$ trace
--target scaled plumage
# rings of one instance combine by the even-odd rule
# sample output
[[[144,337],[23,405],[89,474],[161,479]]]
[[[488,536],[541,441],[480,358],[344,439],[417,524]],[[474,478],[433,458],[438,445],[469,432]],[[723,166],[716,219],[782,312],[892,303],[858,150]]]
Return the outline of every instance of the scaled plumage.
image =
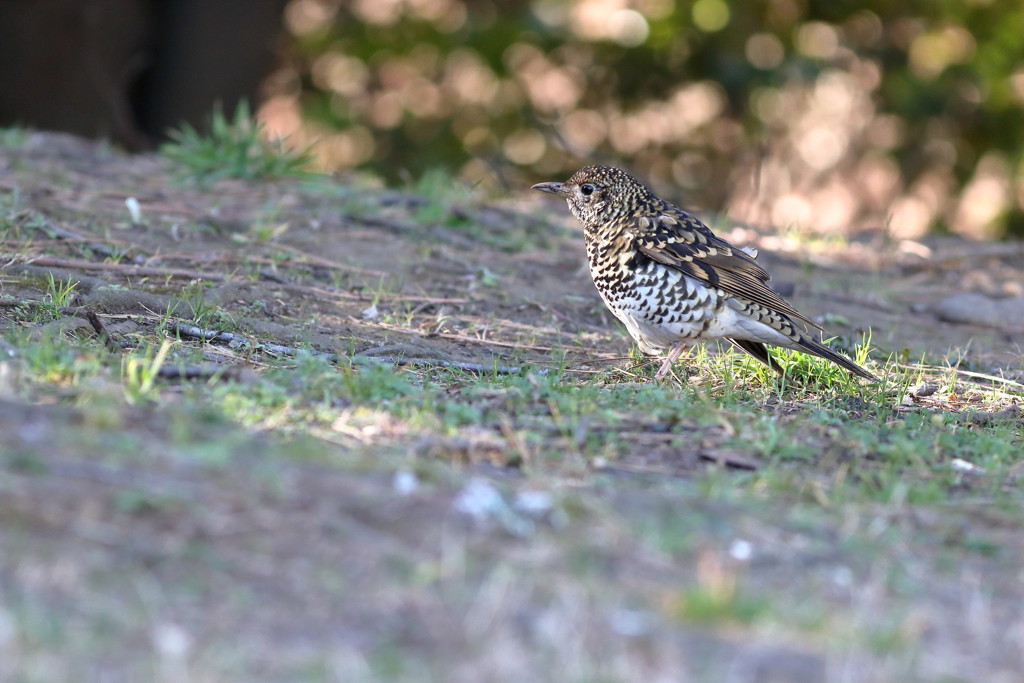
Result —
[[[606,166],[586,166],[564,183],[551,182],[536,184],[532,188],[565,198],[573,214],[583,225],[590,270],[597,289],[608,308],[624,324],[643,352],[652,355],[670,351],[656,377],[662,376],[689,343],[723,337],[768,366],[776,369],[765,344],[803,351],[822,357],[861,377],[876,380],[872,374],[825,346],[808,332],[807,326],[818,328],[766,284],[770,277],[755,261],[753,253],[737,248],[717,236],[694,216],[655,195],[624,170]]]

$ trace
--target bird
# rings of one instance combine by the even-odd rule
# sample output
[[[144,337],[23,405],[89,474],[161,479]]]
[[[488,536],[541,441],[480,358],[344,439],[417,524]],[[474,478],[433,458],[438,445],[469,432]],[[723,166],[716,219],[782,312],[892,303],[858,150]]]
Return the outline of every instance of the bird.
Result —
[[[738,248],[722,238],[692,214],[652,193],[647,187],[623,169],[602,165],[589,165],[577,171],[566,182],[541,182],[531,188],[566,199],[571,214],[582,224],[591,276],[600,296],[613,315],[623,323],[644,354],[656,356],[668,352],[654,378],[663,378],[685,349],[697,342],[723,338],[775,371],[781,371],[766,345],[806,352],[825,359],[862,378],[877,382],[874,375],[819,341],[823,330],[767,285],[771,276],[755,261],[756,250]]]

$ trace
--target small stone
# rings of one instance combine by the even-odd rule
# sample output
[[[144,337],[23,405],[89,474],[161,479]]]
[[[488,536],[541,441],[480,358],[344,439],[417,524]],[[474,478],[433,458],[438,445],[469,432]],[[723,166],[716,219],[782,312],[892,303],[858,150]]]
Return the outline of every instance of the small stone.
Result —
[[[919,398],[934,395],[938,389],[938,385],[930,382],[922,382],[907,389],[907,394],[913,397]]]
[[[974,293],[964,293],[949,297],[935,305],[932,310],[939,319],[947,322],[967,324],[975,324],[996,327],[1021,327],[1024,323],[1024,297],[997,299]]]
[[[950,462],[950,467],[954,470],[962,472],[982,473],[985,471],[978,466],[968,461],[958,458],[953,458]]]
[[[151,633],[151,638],[154,648],[162,658],[170,660],[181,660],[187,656],[192,647],[192,638],[184,629],[174,623],[162,623],[155,626]]]
[[[401,495],[409,495],[416,491],[419,485],[419,480],[415,473],[407,470],[401,470],[395,473],[393,480],[393,487],[396,492]]]
[[[752,558],[753,551],[753,547],[751,543],[742,539],[735,539],[730,543],[728,551],[730,556],[734,559],[740,561],[746,561]]]
[[[525,490],[517,493],[512,506],[519,512],[535,517],[542,517],[552,510],[554,503],[554,499],[551,493],[547,491],[535,490]]]

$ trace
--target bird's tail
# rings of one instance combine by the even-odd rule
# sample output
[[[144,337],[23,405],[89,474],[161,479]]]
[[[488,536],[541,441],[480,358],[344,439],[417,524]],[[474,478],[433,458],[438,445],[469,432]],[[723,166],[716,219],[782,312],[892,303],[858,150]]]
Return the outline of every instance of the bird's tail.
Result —
[[[801,340],[795,344],[800,350],[820,357],[830,361],[842,367],[857,376],[873,381],[878,381],[877,377],[844,356],[837,353],[825,345],[806,336],[801,336]],[[781,372],[781,368],[773,359],[767,348],[763,343],[749,340],[729,338],[729,342],[777,372]]]

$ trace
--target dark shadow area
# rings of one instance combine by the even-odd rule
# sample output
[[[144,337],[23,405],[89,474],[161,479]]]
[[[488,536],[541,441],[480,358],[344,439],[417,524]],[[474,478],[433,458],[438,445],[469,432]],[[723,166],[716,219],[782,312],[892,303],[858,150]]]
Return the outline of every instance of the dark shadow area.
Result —
[[[14,0],[0,4],[0,125],[22,125],[111,140],[131,150],[151,148],[165,136],[167,130],[184,122],[200,129],[217,102],[230,113],[243,98],[254,101],[261,81],[272,68],[285,0],[55,0],[31,1]]]

